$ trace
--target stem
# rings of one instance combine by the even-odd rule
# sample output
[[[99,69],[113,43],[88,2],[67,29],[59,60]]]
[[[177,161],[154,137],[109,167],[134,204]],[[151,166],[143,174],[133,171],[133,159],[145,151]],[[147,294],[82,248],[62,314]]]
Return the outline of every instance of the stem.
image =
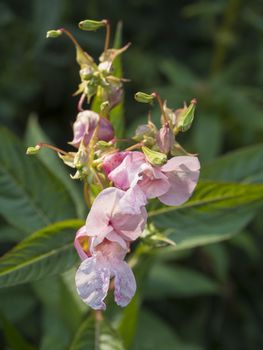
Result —
[[[82,51],[84,51],[73,35],[73,34],[66,29],[64,28],[62,28],[58,29],[68,36],[75,46],[79,47]]]
[[[88,183],[86,182],[84,182],[83,192],[84,194],[85,203],[86,203],[88,208],[91,208],[92,205],[91,200],[89,193]]]
[[[95,178],[100,186],[101,186],[102,190],[104,189],[104,186],[99,176],[99,175],[95,169],[93,169],[93,171]]]
[[[141,142],[137,143],[125,149],[125,151],[129,151],[137,148],[140,148],[144,145],[142,144],[144,143]]]
[[[65,155],[69,154],[68,153],[59,148],[49,144],[45,143],[38,143],[37,146],[39,146],[41,148],[48,148],[53,150],[58,153],[60,153]]]
[[[163,102],[159,94],[160,93],[154,92],[153,91],[152,96],[154,96],[156,98],[159,104],[162,115],[164,122],[165,123],[169,122],[168,121],[168,120],[163,107]]]
[[[226,32],[230,33],[233,26],[237,17],[238,11],[237,11],[240,4],[240,0],[229,0],[227,3],[228,5],[224,14],[223,22],[218,31],[220,35],[220,33],[226,33]],[[223,41],[219,39],[215,42],[214,56],[213,54],[212,64],[211,68],[212,74],[214,74],[218,73],[221,69],[226,57],[227,53],[228,43]]]
[[[110,43],[110,37],[111,31],[110,22],[107,20],[103,20],[105,24],[106,30],[106,35],[105,39],[104,52],[108,50]]]
[[[95,315],[96,321],[102,321],[103,320],[103,316],[102,311],[98,310],[95,310]]]
[[[84,102],[85,96],[86,96],[85,93],[83,93],[80,98],[77,106],[78,111],[81,112],[85,109],[82,108],[82,106]]]

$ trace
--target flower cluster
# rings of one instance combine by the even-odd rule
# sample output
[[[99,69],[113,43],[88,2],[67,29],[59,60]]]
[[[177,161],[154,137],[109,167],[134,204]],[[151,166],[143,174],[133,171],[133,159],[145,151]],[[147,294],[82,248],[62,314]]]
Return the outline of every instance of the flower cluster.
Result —
[[[116,137],[111,120],[111,111],[121,101],[123,80],[115,75],[114,66],[114,59],[127,49],[128,45],[121,49],[109,49],[109,21],[87,21],[80,22],[80,29],[93,30],[106,26],[106,38],[104,51],[100,57],[100,62],[97,66],[93,59],[80,46],[72,35],[64,29],[48,32],[48,37],[55,37],[65,33],[71,38],[77,48],[77,60],[80,65],[80,74],[81,82],[78,91],[81,95],[78,105],[78,113],[73,126],[73,140],[69,143],[75,148],[75,152],[65,152],[53,146],[41,143],[28,149],[28,154],[34,154],[43,146],[54,149],[66,164],[77,170],[71,178],[83,180],[85,197],[90,210],[84,226],[79,229],[76,235],[74,245],[82,261],[76,273],[76,287],[81,299],[92,308],[97,310],[106,308],[104,301],[110,287],[114,288],[115,302],[122,307],[128,305],[136,290],[136,283],[132,270],[124,259],[131,248],[131,244],[141,236],[147,223],[147,212],[146,207],[149,200],[156,198],[163,204],[172,206],[179,205],[187,201],[193,192],[199,177],[200,164],[196,156],[185,151],[176,139],[177,133],[187,131],[193,122],[196,100],[192,100],[189,106],[174,110],[170,109],[157,93],[147,94],[140,92],[134,96],[138,102],[147,103],[151,108],[155,100],[160,106],[160,124],[158,128],[149,117],[147,123],[139,126],[131,139],[120,140]],[[84,99],[89,103],[93,97],[100,106],[99,110],[83,109]],[[119,143],[126,141],[133,144],[120,150]]]

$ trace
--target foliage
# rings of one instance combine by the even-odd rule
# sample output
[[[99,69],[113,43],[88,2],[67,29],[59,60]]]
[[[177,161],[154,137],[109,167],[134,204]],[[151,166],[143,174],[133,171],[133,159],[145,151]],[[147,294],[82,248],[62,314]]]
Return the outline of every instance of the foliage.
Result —
[[[212,2],[191,1],[187,6],[177,1],[166,7],[159,1],[146,0],[109,3],[105,1],[71,2],[63,0],[45,1],[36,0],[25,3],[16,1],[0,3],[1,48],[3,53],[2,61],[0,118],[2,123],[24,138],[24,144],[3,127],[0,131],[0,201],[1,227],[0,292],[0,326],[3,336],[0,340],[1,349],[47,350],[106,349],[180,349],[184,350],[219,349],[261,349],[263,345],[262,336],[262,283],[260,279],[262,259],[262,221],[260,216],[263,200],[263,146],[260,142],[263,129],[261,89],[263,76],[261,35],[263,26],[259,0],[246,3],[237,0]],[[192,198],[180,207],[164,208],[153,201],[150,206],[151,228],[130,258],[137,272],[138,294],[125,310],[111,308],[106,315],[108,320],[98,320],[78,302],[72,280],[77,260],[72,247],[73,237],[87,211],[80,199],[79,189],[69,178],[64,168],[48,150],[39,155],[38,159],[26,158],[25,147],[37,140],[46,141],[52,139],[61,144],[70,131],[68,124],[76,113],[69,97],[76,86],[74,56],[62,39],[56,52],[52,44],[44,41],[45,31],[62,24],[71,28],[73,21],[84,19],[82,15],[96,18],[110,18],[114,24],[122,17],[124,24],[124,40],[133,42],[134,46],[123,62],[124,77],[128,71],[133,80],[127,87],[125,110],[129,111],[126,129],[115,114],[123,114],[123,110],[114,112],[113,118],[121,135],[123,129],[128,134],[138,122],[145,122],[145,106],[132,103],[132,96],[136,90],[150,91],[153,86],[175,106],[194,96],[198,99],[197,116],[189,137],[182,136],[182,142],[192,150],[197,150],[202,160],[201,180]],[[75,33],[79,41],[96,53],[100,50],[100,34]],[[176,244],[167,246],[167,237]]]

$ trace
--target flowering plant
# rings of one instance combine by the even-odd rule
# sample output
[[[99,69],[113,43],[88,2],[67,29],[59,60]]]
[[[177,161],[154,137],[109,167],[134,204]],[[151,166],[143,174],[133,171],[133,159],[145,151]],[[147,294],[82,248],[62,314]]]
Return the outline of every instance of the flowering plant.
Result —
[[[139,125],[132,139],[121,140],[116,137],[111,120],[111,111],[122,101],[124,79],[116,75],[114,64],[116,58],[128,48],[129,44],[121,48],[109,48],[110,36],[110,25],[107,20],[97,21],[86,20],[79,23],[79,27],[84,30],[96,30],[102,27],[106,28],[105,47],[97,65],[92,57],[83,50],[71,33],[64,29],[52,30],[47,33],[47,37],[56,37],[64,33],[72,40],[76,48],[76,58],[80,68],[79,74],[81,81],[76,94],[81,94],[77,107],[78,113],[73,126],[73,140],[69,143],[77,149],[74,153],[57,149],[50,145],[40,143],[33,147],[28,148],[27,154],[34,154],[44,147],[54,148],[65,163],[76,170],[72,178],[82,180],[84,184],[85,198],[90,209],[85,225],[78,230],[75,239],[75,246],[82,262],[76,274],[76,285],[78,293],[83,301],[91,307],[98,310],[107,308],[104,301],[110,285],[110,278],[114,277],[115,300],[118,305],[125,306],[130,302],[136,291],[136,282],[132,271],[124,259],[130,248],[131,244],[141,236],[146,228],[147,218],[146,206],[150,199],[158,198],[163,204],[173,206],[182,204],[188,200],[193,192],[199,177],[200,164],[196,155],[189,154],[175,139],[178,133],[187,131],[191,126],[194,116],[196,100],[192,100],[190,105],[176,110],[171,110],[156,92],[149,94],[139,92],[134,95],[137,101],[151,105],[157,100],[160,108],[160,126],[155,126],[149,115],[147,124]],[[126,141],[133,144],[121,150],[118,145],[119,141]],[[99,108],[98,113],[94,109],[94,100]],[[92,106],[84,106],[85,101]]]
[[[68,36],[75,45],[80,81],[75,94],[78,98],[68,151],[54,146],[47,138],[34,118],[30,118],[26,139],[28,147],[27,154],[37,154],[38,159],[28,159],[24,153],[24,147],[8,130],[0,129],[0,158],[2,166],[0,170],[0,212],[4,225],[3,233],[9,238],[3,247],[5,254],[0,259],[0,286],[8,297],[14,292],[15,301],[21,290],[15,293],[13,286],[28,283],[25,287],[30,296],[34,292],[43,307],[44,322],[55,340],[56,345],[49,346],[49,335],[46,348],[55,348],[58,342],[63,350],[71,343],[70,349],[130,349],[136,332],[145,326],[155,341],[160,333],[154,336],[152,325],[159,329],[159,321],[142,312],[147,322],[139,316],[142,300],[158,300],[162,298],[173,298],[177,295],[216,294],[222,292],[220,282],[184,267],[174,267],[169,260],[182,256],[180,251],[227,239],[241,231],[254,216],[263,198],[263,188],[258,174],[258,160],[262,155],[262,150],[259,146],[239,152],[246,160],[246,166],[240,162],[239,153],[217,160],[213,165],[202,166],[202,175],[199,181],[200,165],[197,155],[187,152],[180,143],[181,137],[192,125],[197,102],[195,98],[180,108],[172,109],[160,93],[154,91],[149,93],[137,92],[134,96],[136,101],[147,107],[144,121],[129,135],[123,133],[124,87],[128,80],[122,77],[121,56],[130,45],[121,46],[120,40],[114,40],[114,47],[110,48],[110,24],[108,20],[96,21],[86,20],[79,23],[80,29],[90,31],[106,29],[104,49],[97,62],[86,52],[69,31],[63,28],[49,31],[46,37]],[[56,324],[66,329],[61,336],[45,318],[47,312]],[[218,255],[214,254],[215,267],[219,269],[219,281],[222,276],[222,269],[218,267]],[[175,338],[170,348],[181,347],[181,341]],[[3,317],[3,323],[8,334],[12,327]],[[63,165],[70,166],[70,176]],[[120,26],[115,37],[120,38]],[[55,157],[47,148],[56,151]]]

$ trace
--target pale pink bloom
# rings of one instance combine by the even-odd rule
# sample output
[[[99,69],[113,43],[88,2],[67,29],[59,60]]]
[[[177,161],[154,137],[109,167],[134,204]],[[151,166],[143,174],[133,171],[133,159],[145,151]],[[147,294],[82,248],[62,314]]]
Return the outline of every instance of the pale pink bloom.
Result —
[[[85,110],[85,111],[78,113],[77,118],[73,125],[73,136],[74,134],[73,140],[69,143],[78,148],[82,140],[86,147],[89,143],[97,125],[99,122],[98,138],[99,140],[110,141],[114,136],[114,131],[110,121],[103,117],[100,118],[98,114],[94,112],[89,110]]]
[[[88,252],[82,249],[86,228],[84,225],[77,233],[75,241],[75,245],[80,256],[83,260],[77,271],[75,278],[78,293],[83,301],[95,310],[104,310],[106,307],[104,300],[108,292],[111,278],[115,277],[114,288],[115,286],[114,294],[115,300],[117,304],[123,307],[127,305],[135,294],[136,288],[136,282],[132,270],[124,260],[125,257],[128,251],[128,248],[124,249],[117,243],[104,239],[102,243],[96,245],[94,237],[90,238],[86,235],[90,246]]]
[[[103,169],[106,175],[107,175],[114,169],[118,166],[120,165],[123,160],[130,152],[124,151],[120,152],[115,152],[106,156],[103,162]]]
[[[86,224],[86,231],[89,236],[95,237],[95,246],[102,242],[105,238],[112,242],[117,242],[123,249],[127,249],[129,242],[133,241],[138,238],[143,231],[147,220],[147,213],[145,208],[146,202],[146,198],[144,194],[140,189],[130,190],[126,192],[114,187],[110,187],[102,191],[96,198],[87,217]]]
[[[187,156],[176,156],[167,161],[167,163],[162,166],[154,166],[148,163],[143,153],[139,152],[129,152],[119,165],[110,172],[108,174],[108,178],[113,182],[116,187],[126,190],[138,187],[144,192],[147,198],[153,198],[158,197],[161,202],[168,205],[178,205],[184,203],[191,195],[197,183],[199,176],[200,164],[197,157]],[[104,161],[107,162],[107,157]]]

